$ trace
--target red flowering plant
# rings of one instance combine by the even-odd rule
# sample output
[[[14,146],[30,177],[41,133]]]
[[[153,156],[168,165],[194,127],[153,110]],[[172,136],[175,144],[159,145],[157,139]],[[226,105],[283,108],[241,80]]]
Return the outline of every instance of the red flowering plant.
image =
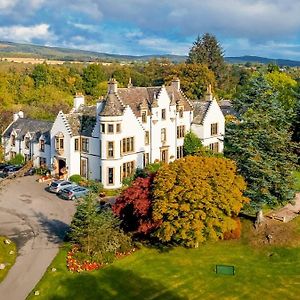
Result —
[[[117,198],[115,203],[112,208],[113,212],[120,218],[122,222],[121,224],[125,231],[127,231],[146,236],[150,235],[160,224],[159,222],[155,222],[152,217],[152,187],[154,175],[152,174],[145,178],[139,177],[133,181],[132,185],[123,191],[121,195]]]

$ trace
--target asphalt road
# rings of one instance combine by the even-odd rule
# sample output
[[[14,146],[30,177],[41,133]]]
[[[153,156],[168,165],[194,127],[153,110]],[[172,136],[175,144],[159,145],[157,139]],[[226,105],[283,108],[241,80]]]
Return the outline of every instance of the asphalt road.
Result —
[[[17,179],[13,179],[3,186],[0,185],[0,235],[7,236],[17,243],[18,251],[18,256],[15,265],[13,266],[4,280],[0,285],[0,300],[24,300],[42,276],[53,259],[58,252],[58,248],[67,229],[75,210],[74,202],[63,200],[54,195],[45,191],[46,184],[36,182],[36,177],[25,177]]]

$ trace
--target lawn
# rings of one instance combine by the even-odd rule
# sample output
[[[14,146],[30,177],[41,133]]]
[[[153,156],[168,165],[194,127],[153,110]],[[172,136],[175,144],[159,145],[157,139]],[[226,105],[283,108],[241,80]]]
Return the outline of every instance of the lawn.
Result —
[[[161,299],[165,300],[172,299],[297,299],[300,292],[300,250],[298,241],[295,246],[280,246],[264,244],[254,247],[247,236],[238,241],[226,241],[206,243],[197,249],[187,249],[179,247],[165,251],[160,251],[156,249],[143,248],[132,255],[122,259],[103,269],[89,273],[73,274],[67,271],[65,264],[66,249],[62,249],[28,299],[37,299],[33,294],[37,289],[40,293],[38,299],[58,300],[59,299],[98,299]],[[223,264],[234,265],[236,269],[236,276],[214,274],[215,264]],[[293,221],[293,235],[299,236],[300,217]],[[245,232],[249,229],[251,224],[247,223]],[[50,271],[54,266],[58,270],[55,272]]]
[[[5,269],[1,270],[0,271],[0,282],[4,279],[9,270],[14,263],[17,255],[17,252],[15,244],[12,241],[11,244],[6,244],[3,242],[7,239],[4,237],[0,236],[0,264],[5,263],[6,265]],[[11,250],[12,252],[13,250],[13,254],[9,254]]]
[[[295,182],[295,190],[299,192],[300,192],[300,171],[295,171],[294,170],[293,175]]]

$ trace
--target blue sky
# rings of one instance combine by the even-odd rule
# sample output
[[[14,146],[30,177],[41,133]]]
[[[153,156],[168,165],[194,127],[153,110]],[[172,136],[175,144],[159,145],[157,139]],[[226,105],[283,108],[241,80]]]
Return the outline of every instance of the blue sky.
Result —
[[[197,35],[209,32],[216,35],[223,47],[226,56],[255,55],[276,58],[286,58],[300,60],[300,0],[161,0],[157,1],[141,0],[14,0],[0,0],[0,40],[30,43],[79,49],[110,53],[138,55],[151,54],[173,54],[186,55]]]

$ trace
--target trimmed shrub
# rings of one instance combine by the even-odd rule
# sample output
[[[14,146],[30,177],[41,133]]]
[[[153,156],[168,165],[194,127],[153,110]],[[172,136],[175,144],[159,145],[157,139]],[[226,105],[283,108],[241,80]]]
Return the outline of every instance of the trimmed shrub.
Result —
[[[233,219],[236,221],[236,228],[232,230],[228,231],[224,233],[223,238],[224,240],[239,239],[241,236],[242,225],[240,219],[238,218]]]
[[[70,182],[71,181],[77,184],[79,184],[82,180],[83,182],[83,177],[82,179],[81,175],[77,174],[75,174],[69,177]]]

